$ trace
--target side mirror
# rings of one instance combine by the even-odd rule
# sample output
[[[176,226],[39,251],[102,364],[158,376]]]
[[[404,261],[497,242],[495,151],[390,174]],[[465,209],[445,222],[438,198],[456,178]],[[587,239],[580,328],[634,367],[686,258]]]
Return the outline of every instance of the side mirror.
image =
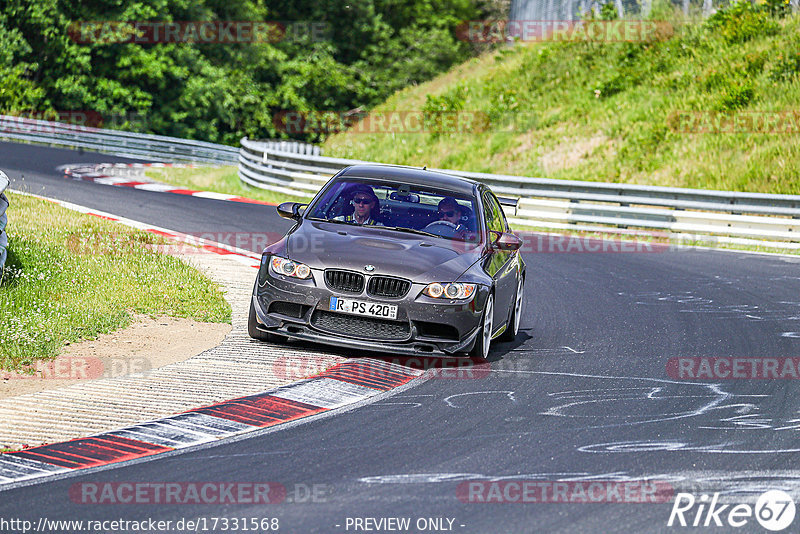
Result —
[[[284,218],[290,219],[299,220],[301,216],[300,209],[307,205],[295,202],[285,202],[277,206],[277,211],[280,216]]]
[[[490,231],[490,235],[496,238],[492,242],[491,247],[493,250],[508,251],[515,251],[520,249],[523,243],[521,239],[512,233],[502,233],[494,231]]]

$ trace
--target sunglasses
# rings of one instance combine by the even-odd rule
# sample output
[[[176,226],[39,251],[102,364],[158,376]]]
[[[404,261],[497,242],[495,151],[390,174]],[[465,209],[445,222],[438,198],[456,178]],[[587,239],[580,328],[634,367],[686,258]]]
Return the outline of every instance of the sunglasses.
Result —
[[[353,203],[358,204],[369,204],[373,202],[372,198],[366,197],[358,197],[360,198],[355,198],[353,199]]]
[[[452,217],[454,216],[456,212],[453,210],[449,210],[451,211],[442,212],[444,211],[439,211],[438,214],[441,218],[443,216],[448,217]]]

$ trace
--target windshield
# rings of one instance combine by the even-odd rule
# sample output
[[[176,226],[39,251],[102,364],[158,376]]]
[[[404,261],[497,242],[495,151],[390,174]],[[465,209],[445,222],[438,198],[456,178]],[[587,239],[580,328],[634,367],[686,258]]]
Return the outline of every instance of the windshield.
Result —
[[[362,179],[348,179],[333,181],[306,211],[306,218],[354,225],[384,227],[411,233],[423,233],[445,239],[477,242],[480,238],[479,226],[476,222],[476,205],[473,197],[442,190],[392,182]]]

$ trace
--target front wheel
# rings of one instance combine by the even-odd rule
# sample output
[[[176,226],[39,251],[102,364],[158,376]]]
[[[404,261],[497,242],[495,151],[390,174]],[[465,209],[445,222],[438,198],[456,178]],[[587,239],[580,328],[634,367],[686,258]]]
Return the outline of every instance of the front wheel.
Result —
[[[482,324],[473,348],[469,355],[475,357],[486,359],[489,353],[492,336],[493,316],[493,295],[489,294],[483,315]]]
[[[261,331],[257,327],[258,323],[254,306],[251,299],[248,320],[248,333],[250,337],[260,341],[264,341],[274,343],[283,343],[287,341],[285,337]]]

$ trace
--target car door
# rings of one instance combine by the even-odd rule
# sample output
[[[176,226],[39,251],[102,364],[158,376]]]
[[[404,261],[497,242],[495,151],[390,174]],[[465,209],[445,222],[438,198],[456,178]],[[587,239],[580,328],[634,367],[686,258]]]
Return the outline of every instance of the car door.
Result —
[[[513,301],[517,283],[518,257],[518,251],[511,251],[491,250],[489,254],[484,267],[486,271],[495,281],[495,300],[493,322],[495,331],[508,321],[510,307]],[[486,226],[489,231],[489,241],[493,242],[498,236],[490,232],[505,233],[509,231],[508,225],[499,202],[491,192],[485,191],[482,196],[484,207],[484,214]]]

